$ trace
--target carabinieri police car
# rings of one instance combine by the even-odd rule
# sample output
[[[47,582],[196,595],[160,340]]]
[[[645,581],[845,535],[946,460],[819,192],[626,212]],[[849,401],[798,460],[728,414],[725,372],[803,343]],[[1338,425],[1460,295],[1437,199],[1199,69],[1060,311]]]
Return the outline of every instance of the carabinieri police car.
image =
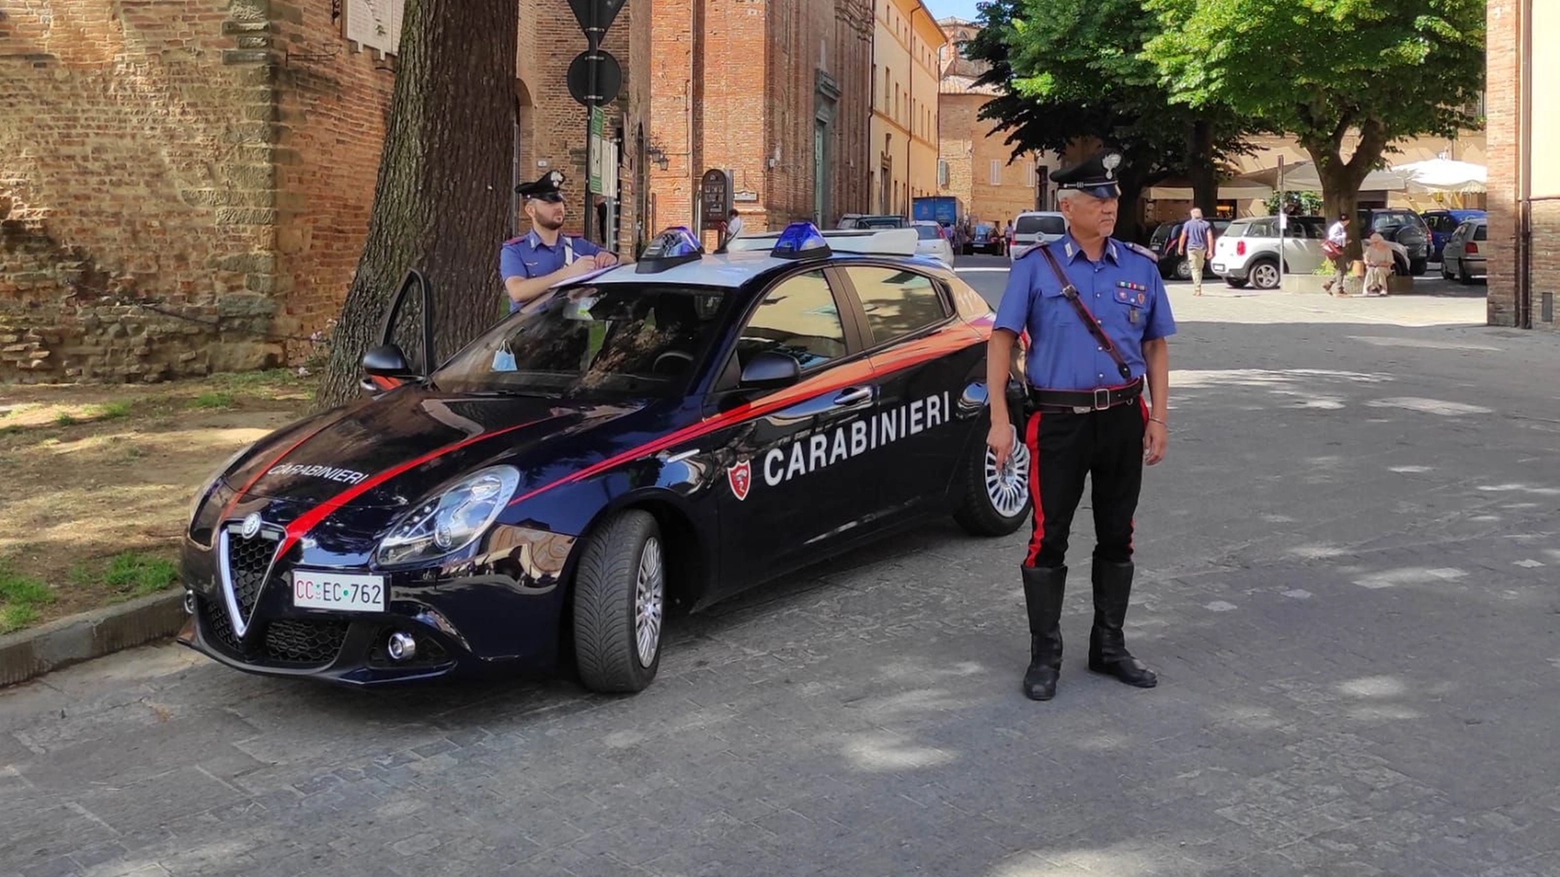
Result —
[[[731,253],[707,254],[683,228],[658,235],[642,261],[564,281],[424,375],[393,344],[372,348],[364,358],[366,397],[279,430],[235,455],[197,495],[182,552],[189,622],[181,640],[218,661],[245,671],[364,685],[424,679],[491,667],[552,673],[573,666],[587,688],[604,692],[641,691],[656,676],[668,611],[694,610],[912,523],[949,512],[974,535],[1010,534],[1027,519],[1029,458],[1021,443],[1000,471],[989,452],[984,357],[994,314],[980,296],[937,260],[914,257],[915,230],[822,232],[802,222],[776,234],[739,238]],[[1012,410],[1023,410],[1015,377]]]

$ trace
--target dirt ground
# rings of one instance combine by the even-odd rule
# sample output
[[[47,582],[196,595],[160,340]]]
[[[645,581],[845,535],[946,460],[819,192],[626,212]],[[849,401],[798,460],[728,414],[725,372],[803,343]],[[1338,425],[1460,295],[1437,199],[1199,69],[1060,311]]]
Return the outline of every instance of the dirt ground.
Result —
[[[49,588],[12,627],[29,626],[170,585],[169,561],[177,561],[178,542],[195,491],[233,451],[309,411],[314,380],[283,371],[225,376],[157,385],[0,386],[0,586],[25,579],[35,593],[38,582]],[[139,582],[127,588],[119,570],[141,570]],[[144,569],[161,570],[148,579]]]

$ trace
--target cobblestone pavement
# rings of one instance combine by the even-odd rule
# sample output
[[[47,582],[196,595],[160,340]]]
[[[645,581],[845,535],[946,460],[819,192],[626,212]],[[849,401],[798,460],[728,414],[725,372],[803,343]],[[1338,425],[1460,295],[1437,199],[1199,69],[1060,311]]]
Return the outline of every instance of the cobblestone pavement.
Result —
[[[1559,336],[1483,328],[1483,292],[1427,283],[1422,294],[1379,300],[1172,290],[1182,331],[1173,343],[1172,455],[1148,475],[1138,520],[1140,576],[1128,639],[1161,673],[1161,687],[1142,692],[1086,672],[1088,528],[1075,532],[1062,687],[1051,704],[1028,703],[1018,691],[1028,649],[1016,568],[1025,537],[976,542],[939,523],[797,576],[674,628],[659,680],[646,694],[621,700],[587,695],[564,681],[362,693],[242,676],[170,645],[120,654],[0,695],[0,875],[806,875],[1018,877],[1192,875],[1560,876],[1560,765],[1550,736],[1560,721],[1560,511]],[[1002,272],[968,272],[987,295],[1001,292]]]

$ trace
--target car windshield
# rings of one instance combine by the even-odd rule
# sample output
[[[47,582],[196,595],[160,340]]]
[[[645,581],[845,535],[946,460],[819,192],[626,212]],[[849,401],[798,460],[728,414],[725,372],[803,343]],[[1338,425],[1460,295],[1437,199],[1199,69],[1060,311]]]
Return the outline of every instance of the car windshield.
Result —
[[[899,228],[904,226],[903,220],[897,217],[863,217],[857,221],[858,227],[871,228]]]
[[[1040,234],[1060,236],[1066,233],[1065,221],[1059,216],[1019,216],[1015,224],[1014,234]]]
[[[588,397],[600,395],[673,396],[685,394],[697,367],[717,340],[729,297],[727,289],[636,283],[573,287],[557,291],[505,320],[474,341],[431,376],[433,384],[449,392],[490,392]]]
[[[916,227],[919,240],[925,240],[938,239],[940,236],[937,226],[919,225]]]

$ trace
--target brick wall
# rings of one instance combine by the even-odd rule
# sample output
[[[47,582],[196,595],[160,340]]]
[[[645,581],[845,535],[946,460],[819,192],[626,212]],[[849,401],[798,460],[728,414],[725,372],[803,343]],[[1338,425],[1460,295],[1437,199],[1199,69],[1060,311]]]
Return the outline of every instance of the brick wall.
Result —
[[[827,225],[836,225],[840,216],[846,213],[861,213],[869,210],[871,193],[869,132],[871,119],[873,14],[871,0],[835,0],[835,22],[830,51],[831,71],[841,92],[833,125],[832,162],[833,179],[828,215],[822,218]]]
[[[162,0],[153,4],[122,4],[99,0],[7,4],[0,19],[0,261],[0,381],[150,380],[226,367],[248,367],[280,361],[280,346],[251,340],[243,331],[268,324],[276,269],[271,259],[276,209],[267,157],[275,131],[270,117],[274,84],[269,70],[249,64],[269,43],[267,0]],[[128,303],[150,301],[162,314]]]
[[[988,95],[976,93],[951,93],[944,91],[939,100],[942,131],[941,154],[948,167],[948,184],[938,191],[961,198],[966,213],[978,221],[996,224],[1012,221],[1020,211],[1035,210],[1035,187],[1026,173],[1026,167],[1036,164],[1033,156],[1022,156],[1009,165],[1011,148],[1005,141],[1005,133],[992,133],[993,121],[979,119],[979,110],[992,98]],[[992,185],[990,171],[993,160],[999,164],[999,184]]]

